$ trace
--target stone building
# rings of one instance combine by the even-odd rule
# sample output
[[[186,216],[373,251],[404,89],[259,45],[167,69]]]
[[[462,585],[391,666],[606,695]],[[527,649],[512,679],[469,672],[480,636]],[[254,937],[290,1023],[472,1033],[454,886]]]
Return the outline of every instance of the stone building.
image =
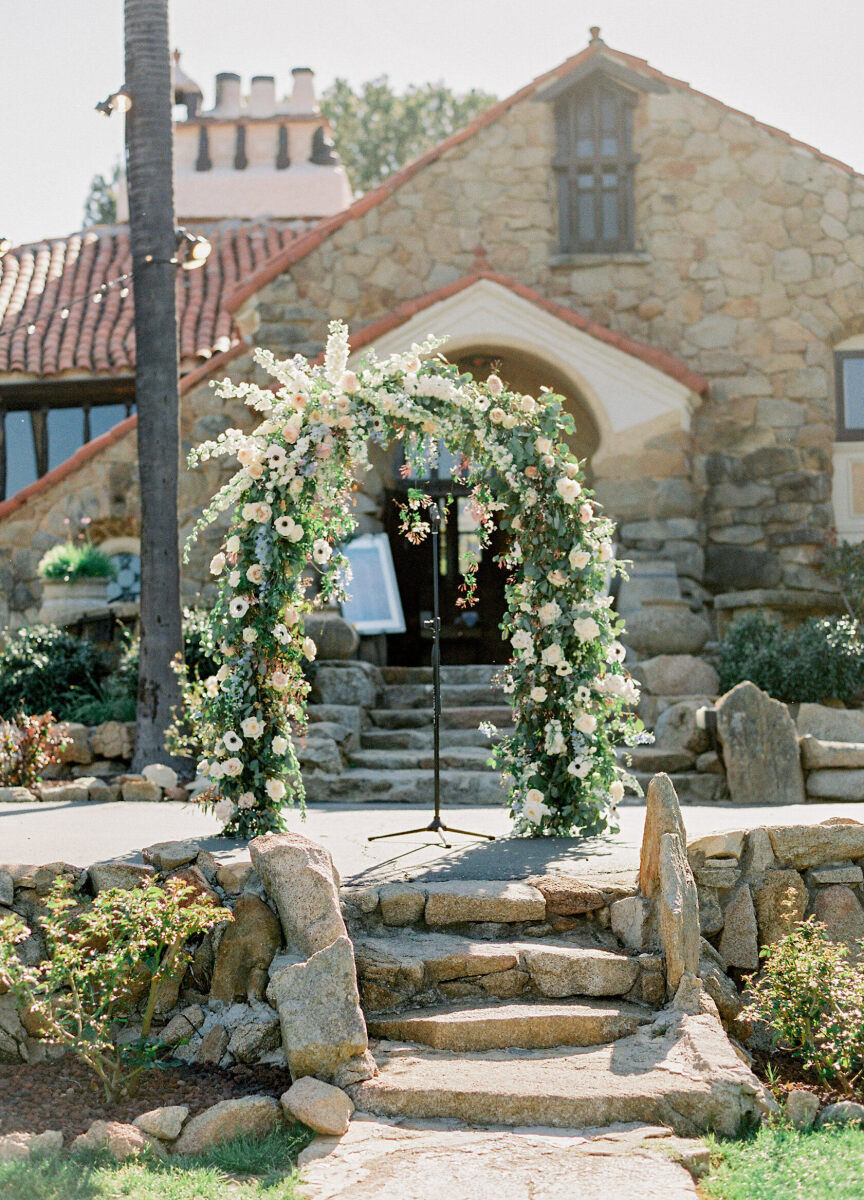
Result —
[[[220,221],[211,262],[178,282],[183,375],[182,428],[186,447],[246,417],[223,409],[208,385],[213,378],[256,379],[253,346],[317,355],[333,317],[348,321],[357,353],[398,349],[431,332],[450,336],[449,356],[481,375],[493,366],[521,392],[549,386],[564,395],[576,418],[578,448],[598,497],[619,523],[619,543],[638,564],[621,606],[631,611],[658,599],[721,617],[759,606],[789,615],[825,610],[835,601],[817,566],[828,531],[859,541],[864,529],[864,177],[846,165],[604,43],[595,29],[588,47],[499,103],[370,192],[334,213],[261,208],[261,178],[246,174],[242,157],[275,180],[284,134],[267,85],[244,109],[232,78],[211,114],[200,114],[193,96],[177,171],[191,173],[189,223]],[[113,276],[129,255],[123,227],[10,251],[0,263],[0,395],[5,413],[6,497],[0,505],[0,620],[15,626],[36,619],[41,597],[34,564],[64,532],[63,518],[89,515],[94,537],[134,553],[137,524],[135,417],[119,410],[132,396],[131,298],[110,290],[101,305],[84,304],[62,329],[55,315],[30,336],[20,323]],[[420,614],[428,605],[431,567],[397,538],[391,498],[402,486],[397,449],[380,456],[359,504],[362,529],[389,532],[409,631],[390,643],[391,662],[422,662]],[[453,657],[483,662],[499,657],[495,623],[502,602],[500,579],[487,560],[477,625],[457,627],[450,581],[461,550],[473,537],[468,515],[460,508],[447,521],[444,619]],[[63,411],[91,403],[86,443],[63,462],[50,448]],[[214,464],[182,477],[182,523],[186,532],[219,481]],[[24,489],[20,454],[22,416],[50,434],[34,479]],[[185,600],[207,602],[210,543],[196,548],[184,579]],[[321,171],[338,172],[320,120],[305,150],[307,162]],[[222,191],[197,166],[205,143]],[[245,213],[241,198],[244,179],[253,180]]]

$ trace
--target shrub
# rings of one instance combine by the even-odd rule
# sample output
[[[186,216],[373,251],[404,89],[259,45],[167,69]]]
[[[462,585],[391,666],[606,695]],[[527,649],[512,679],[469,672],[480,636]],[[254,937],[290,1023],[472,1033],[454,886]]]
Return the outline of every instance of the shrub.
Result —
[[[71,542],[61,543],[48,550],[37,565],[37,573],[46,580],[73,582],[83,579],[115,579],[117,574],[116,567],[109,556],[99,548],[86,541],[78,543]]]
[[[753,986],[751,1001],[743,1016],[763,1020],[770,1028],[779,1047],[787,1051],[824,1080],[852,1093],[864,1070],[864,967],[850,961],[847,946],[834,944],[827,939],[825,926],[811,916],[775,943],[762,951],[765,964],[762,976]]]
[[[0,652],[0,718],[11,718],[16,712],[35,713],[53,712],[59,720],[66,720],[71,704],[99,695],[100,687],[111,671],[108,656],[91,642],[83,640],[56,626],[38,625],[17,630],[7,636],[5,646]]]
[[[43,769],[50,764],[59,761],[59,752],[64,744],[62,738],[51,730],[56,722],[51,712],[45,714],[29,716],[22,713],[16,714],[11,722],[0,721],[0,786],[29,786],[40,781]]]
[[[36,966],[29,966],[18,957],[15,946],[30,934],[21,921],[11,916],[0,920],[0,982],[12,991],[43,1038],[72,1050],[100,1078],[108,1101],[133,1093],[138,1076],[147,1062],[150,1027],[160,984],[183,973],[191,957],[185,945],[189,938],[232,916],[209,897],[196,897],[194,889],[171,880],[163,887],[103,890],[91,901],[73,895],[70,882],[60,877],[48,895],[40,921],[48,956]],[[138,1001],[145,996],[140,1038],[129,1043],[118,1036],[133,1020]]]
[[[827,548],[823,564],[823,568],[826,575],[837,583],[843,602],[850,616],[860,621],[864,618],[864,544],[858,543],[836,542]]]
[[[777,699],[787,702],[816,702],[831,698],[852,702],[864,693],[864,642],[857,622],[847,617],[810,618],[792,630],[786,630],[761,613],[741,618],[730,628],[720,645],[719,668],[721,690],[725,692],[743,680],[749,680]]]

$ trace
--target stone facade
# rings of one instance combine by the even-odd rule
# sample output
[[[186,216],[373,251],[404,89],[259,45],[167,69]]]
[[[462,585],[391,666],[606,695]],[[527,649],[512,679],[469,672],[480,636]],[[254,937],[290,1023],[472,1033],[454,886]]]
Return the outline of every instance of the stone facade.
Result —
[[[634,112],[635,250],[621,255],[560,255],[554,165],[556,142],[552,104],[544,100],[542,79],[515,102],[506,102],[386,184],[281,258],[282,269],[259,272],[236,296],[256,343],[283,354],[320,352],[329,319],[344,318],[353,332],[380,327],[398,340],[400,324],[418,313],[434,332],[451,334],[461,351],[460,329],[436,327],[436,307],[460,282],[490,275],[506,290],[530,296],[529,307],[542,308],[559,347],[534,367],[559,379],[564,361],[577,363],[586,346],[568,318],[599,323],[586,331],[621,368],[633,365],[631,338],[650,354],[661,351],[709,383],[703,395],[676,384],[681,396],[648,421],[633,415],[626,429],[613,409],[620,397],[582,392],[577,368],[568,375],[574,411],[597,423],[601,446],[590,464],[598,496],[617,519],[623,549],[638,559],[670,559],[702,597],[760,589],[806,596],[797,609],[831,604],[830,588],[817,569],[824,537],[836,520],[831,491],[835,441],[833,352],[836,345],[864,331],[864,180],[849,168],[597,41],[565,66],[572,71],[593,59],[629,72],[638,97]],[[0,564],[5,622],[32,620],[39,596],[32,569],[44,548],[62,534],[62,517],[79,510],[108,525],[136,526],[133,432],[0,523]],[[212,435],[241,414],[225,412],[203,384],[184,396],[184,442]],[[186,528],[218,482],[213,466],[183,477],[182,522]],[[470,349],[504,357],[523,353],[528,324],[523,337],[478,332]],[[183,587],[186,601],[210,595],[203,567],[211,551],[206,541],[193,554]],[[647,389],[670,386],[668,364],[641,362]],[[256,370],[247,355],[232,362],[231,377],[255,378]]]

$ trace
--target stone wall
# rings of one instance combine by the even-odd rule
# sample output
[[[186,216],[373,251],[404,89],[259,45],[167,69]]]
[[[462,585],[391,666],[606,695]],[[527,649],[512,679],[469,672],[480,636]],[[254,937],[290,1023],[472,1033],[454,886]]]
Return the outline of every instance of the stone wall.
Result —
[[[177,880],[224,907],[226,919],[196,941],[192,961],[182,978],[175,977],[160,986],[153,1029],[158,1041],[183,1061],[227,1067],[239,1062],[287,1065],[295,1079],[310,1074],[346,1085],[368,1077],[374,1069],[367,1051],[366,1030],[358,999],[353,952],[340,911],[339,878],[328,852],[298,834],[269,834],[249,842],[249,855],[221,863],[194,841],[162,843],[144,849],[142,864],[121,860],[98,863],[84,869],[61,862],[40,866],[0,864],[0,918],[14,913],[26,923],[29,933],[19,950],[32,965],[46,954],[39,918],[47,895],[59,875],[67,878],[77,893],[94,895],[108,888],[128,889]],[[18,1015],[13,997],[0,994],[0,1061],[39,1061],[55,1049],[32,1036]]]

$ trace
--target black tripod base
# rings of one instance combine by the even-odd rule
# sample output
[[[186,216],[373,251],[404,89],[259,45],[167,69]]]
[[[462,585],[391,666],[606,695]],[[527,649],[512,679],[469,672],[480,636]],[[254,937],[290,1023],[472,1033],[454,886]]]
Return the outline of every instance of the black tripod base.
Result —
[[[368,841],[382,840],[395,837],[406,836],[424,832],[430,832],[438,834],[445,848],[450,848],[450,844],[443,835],[447,833],[453,833],[468,837],[483,838],[489,840],[495,840],[495,835],[463,830],[448,826],[436,815],[427,826],[380,835],[369,836]]]

